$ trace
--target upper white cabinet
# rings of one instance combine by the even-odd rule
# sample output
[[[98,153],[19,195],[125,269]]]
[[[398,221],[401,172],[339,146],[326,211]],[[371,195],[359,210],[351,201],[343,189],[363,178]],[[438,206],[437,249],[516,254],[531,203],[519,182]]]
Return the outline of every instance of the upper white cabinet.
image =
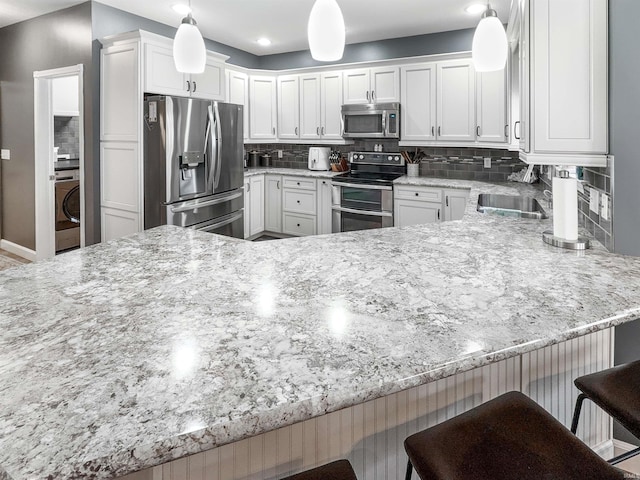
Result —
[[[78,79],[75,75],[71,77],[66,77],[54,78],[52,81],[52,90],[53,116],[79,116],[79,88]]]
[[[507,123],[507,104],[506,85],[507,71],[505,70],[490,72],[480,72],[476,74],[476,141],[483,143],[502,143],[507,141],[508,131],[509,127]]]
[[[271,76],[258,76],[250,75],[249,98],[250,106],[249,110],[250,126],[250,139],[276,139],[277,135],[277,109],[276,78]]]
[[[565,0],[561,2],[546,0],[520,0],[518,19],[521,23],[519,43],[521,67],[520,89],[521,101],[521,120],[522,131],[521,158],[529,163],[575,165],[605,165],[608,148],[607,59],[607,0]]]
[[[245,141],[249,138],[249,78],[246,73],[228,69],[226,71],[227,80],[226,97],[226,102],[236,104],[243,105],[243,129]]]
[[[426,63],[401,67],[401,133],[403,141],[431,141],[436,139],[436,63]]]
[[[436,133],[439,140],[450,141],[467,141],[471,142],[475,140],[475,72],[471,59],[466,59],[437,63],[437,124]]]
[[[277,96],[278,106],[278,136],[282,139],[295,139],[299,138],[299,122],[300,124],[299,110],[300,106],[299,101],[299,79],[297,75],[292,75],[288,76],[282,76],[278,77],[277,82],[278,92]]]
[[[225,100],[224,63],[224,57],[208,52],[204,73],[191,75],[178,72],[175,67],[171,44],[147,43],[144,49],[144,91],[150,93],[183,96],[192,96],[196,98],[219,100]]]
[[[321,135],[324,140],[342,140],[342,130],[341,107],[343,103],[343,76],[342,72],[329,72],[321,74],[320,112],[321,118]]]
[[[299,138],[313,140],[321,138],[321,78],[319,74],[300,75],[299,82],[300,87],[299,94]]]
[[[345,71],[343,84],[344,104],[379,103],[383,103],[396,102],[400,101],[399,74],[399,67],[377,67],[375,68],[370,68],[350,70]]]

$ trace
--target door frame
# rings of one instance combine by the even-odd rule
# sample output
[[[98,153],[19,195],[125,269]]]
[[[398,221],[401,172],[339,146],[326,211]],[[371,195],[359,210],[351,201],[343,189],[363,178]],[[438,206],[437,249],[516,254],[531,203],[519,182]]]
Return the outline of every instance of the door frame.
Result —
[[[37,260],[55,257],[55,178],[53,153],[54,143],[53,98],[53,79],[63,77],[70,77],[74,76],[78,77],[79,137],[80,232],[80,248],[85,247],[85,237],[86,221],[84,155],[85,153],[83,64],[41,71],[34,71],[34,138],[35,160],[35,212],[36,256]]]

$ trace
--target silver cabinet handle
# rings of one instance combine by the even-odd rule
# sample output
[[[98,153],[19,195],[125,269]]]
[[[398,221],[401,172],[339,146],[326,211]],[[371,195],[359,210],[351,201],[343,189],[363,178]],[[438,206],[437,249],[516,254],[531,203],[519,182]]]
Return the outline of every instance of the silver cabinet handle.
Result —
[[[321,128],[321,135],[324,136],[325,132],[325,128],[323,125]]]
[[[446,201],[445,203],[448,208],[449,204],[449,199],[448,195],[445,197]]]
[[[277,184],[277,189],[280,189],[280,182],[278,179]]]
[[[441,126],[438,126],[438,136],[441,136]]]
[[[374,102],[375,102],[375,91],[372,90],[371,93],[371,101]]]
[[[298,134],[298,127],[295,127],[294,132],[297,137]]]
[[[433,125],[431,128],[431,135],[434,136],[435,136],[435,128]]]
[[[316,128],[317,136],[321,135],[320,134],[320,128],[318,127]]]
[[[505,125],[504,134],[505,138],[508,138],[509,136],[509,125],[507,125],[509,124]]]
[[[370,101],[370,95],[368,90],[366,93],[366,97],[368,102]]]
[[[197,85],[196,81],[193,81],[193,91],[195,94],[197,87]]]
[[[247,192],[251,192],[250,191],[251,184],[249,183],[247,183]]]
[[[476,129],[476,136],[479,137],[481,136],[481,130],[480,126],[477,126]]]
[[[440,220],[440,209],[438,209],[437,215],[437,219]]]
[[[276,134],[276,130],[274,126],[272,129],[272,134],[275,135]]]
[[[186,81],[187,85],[187,90],[188,92],[191,91],[191,83],[190,81]]]
[[[516,129],[520,124],[521,123],[520,121],[516,121],[514,124],[514,135],[515,139],[520,140],[521,138],[520,136],[516,135]]]

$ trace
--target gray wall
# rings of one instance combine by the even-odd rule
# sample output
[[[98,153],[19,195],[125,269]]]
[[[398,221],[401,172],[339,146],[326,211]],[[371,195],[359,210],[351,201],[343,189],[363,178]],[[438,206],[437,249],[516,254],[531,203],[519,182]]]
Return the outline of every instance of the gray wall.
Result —
[[[331,64],[338,64],[389,59],[406,57],[467,51],[471,50],[472,40],[475,29],[461,30],[377,41],[357,44],[346,45],[343,58],[338,62]],[[260,61],[260,69],[275,70],[327,65],[327,63],[313,60],[309,51],[300,51],[259,57]]]
[[[0,29],[0,125],[0,146],[11,150],[11,160],[2,162],[2,235],[4,239],[35,250],[35,208],[34,89],[33,72],[79,64],[83,64],[85,69],[85,83],[89,83],[84,92],[85,106],[84,110],[87,147],[85,153],[87,183],[92,184],[99,173],[93,171],[93,153],[91,131],[93,90],[88,80],[91,76],[91,7],[89,3],[83,4]],[[89,244],[96,234],[90,226],[95,223],[92,210],[87,208],[87,237]],[[91,189],[87,188],[87,205],[92,205]]]
[[[637,137],[640,126],[640,90],[637,85],[640,74],[640,58],[637,54],[637,22],[640,17],[640,2],[636,0],[609,0],[609,50],[610,152],[615,156],[614,169],[614,248],[617,253],[640,256],[640,159],[638,155]],[[618,364],[640,359],[640,320],[616,328],[615,361]],[[614,437],[637,445],[638,440],[616,424],[614,428]]]

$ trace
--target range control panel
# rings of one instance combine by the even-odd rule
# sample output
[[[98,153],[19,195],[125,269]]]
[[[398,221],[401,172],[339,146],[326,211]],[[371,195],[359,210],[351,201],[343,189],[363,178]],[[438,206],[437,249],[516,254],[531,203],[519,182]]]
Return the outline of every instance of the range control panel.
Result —
[[[381,165],[390,165],[403,166],[405,165],[405,161],[402,155],[398,152],[349,152],[349,163],[359,163]]]

